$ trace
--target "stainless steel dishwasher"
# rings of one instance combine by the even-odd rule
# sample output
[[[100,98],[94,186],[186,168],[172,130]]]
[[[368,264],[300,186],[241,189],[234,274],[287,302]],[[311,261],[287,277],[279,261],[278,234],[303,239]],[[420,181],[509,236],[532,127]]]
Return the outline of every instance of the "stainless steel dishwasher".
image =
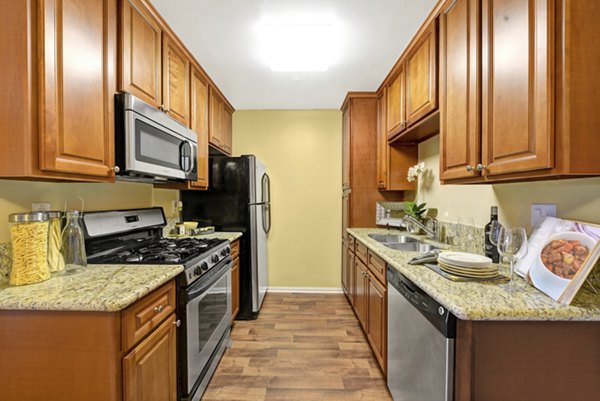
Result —
[[[395,401],[453,401],[454,361],[454,340],[456,332],[456,317],[422,290],[395,269],[388,266],[387,273],[388,285],[388,362],[387,385]]]

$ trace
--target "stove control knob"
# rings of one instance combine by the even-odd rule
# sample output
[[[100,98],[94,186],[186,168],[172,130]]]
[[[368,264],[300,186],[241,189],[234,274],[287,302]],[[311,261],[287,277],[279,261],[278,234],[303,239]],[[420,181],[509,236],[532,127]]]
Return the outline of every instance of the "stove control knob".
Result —
[[[225,251],[228,256],[231,252],[230,248],[228,247],[224,249],[226,250]]]
[[[211,260],[213,263],[217,263],[219,260],[219,256],[215,254],[215,256],[214,254],[211,258]]]
[[[194,270],[194,275],[198,276],[199,274],[200,276],[201,272],[200,267],[196,267]]]
[[[203,262],[200,267],[202,270],[203,271],[207,271],[209,267],[208,266],[207,262]]]
[[[224,249],[220,252],[221,256],[225,256],[227,255],[227,251]]]

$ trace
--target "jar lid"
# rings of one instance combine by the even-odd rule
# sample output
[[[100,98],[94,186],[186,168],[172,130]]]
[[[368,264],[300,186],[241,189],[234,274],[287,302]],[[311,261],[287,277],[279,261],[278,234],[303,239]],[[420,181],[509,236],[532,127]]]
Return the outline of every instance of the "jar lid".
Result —
[[[12,223],[37,222],[46,221],[48,220],[48,214],[45,212],[32,212],[28,213],[14,213],[9,215],[8,221]]]
[[[45,213],[47,214],[49,219],[58,218],[62,218],[64,215],[65,214],[61,211],[46,211]]]

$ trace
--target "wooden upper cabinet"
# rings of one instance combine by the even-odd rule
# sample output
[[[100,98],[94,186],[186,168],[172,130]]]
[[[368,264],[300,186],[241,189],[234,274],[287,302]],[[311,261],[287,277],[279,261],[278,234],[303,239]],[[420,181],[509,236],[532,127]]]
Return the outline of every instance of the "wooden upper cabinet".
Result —
[[[123,358],[123,401],[176,401],[177,397],[176,336],[175,315],[173,314],[147,338]]]
[[[39,87],[40,169],[45,171],[77,174],[98,177],[112,177],[112,168],[114,164],[114,95],[116,91],[117,9],[116,0],[92,0],[84,2],[56,0],[41,2],[39,12],[39,36],[40,56],[38,65],[39,71]]]
[[[198,147],[197,164],[198,180],[191,184],[192,187],[204,189],[208,188],[209,171],[208,162],[208,146],[209,124],[209,88],[207,78],[196,68],[192,68],[190,80],[190,116],[191,128],[198,136],[197,149]]]
[[[223,102],[220,97],[218,93],[210,86],[209,95],[209,100],[210,104],[209,113],[209,127],[209,143],[214,146],[218,148],[222,148],[222,124],[223,120],[222,115],[224,108]]]
[[[484,176],[553,168],[554,163],[553,87],[554,25],[554,0],[507,1],[483,0],[482,7],[482,139],[483,144],[482,159]]]
[[[163,34],[163,108],[169,115],[178,120],[183,124],[189,126],[189,95],[190,87],[189,83],[190,75],[190,62],[182,48],[173,40]]]
[[[420,36],[418,40],[410,50],[406,58],[406,117],[409,126],[415,123],[433,111],[437,109],[437,41],[436,23],[435,19]]]
[[[405,130],[407,125],[406,114],[406,106],[405,102],[406,96],[406,77],[405,64],[401,63],[398,68],[396,75],[391,81],[387,88],[387,114],[386,112],[388,139]]]
[[[162,31],[160,27],[138,0],[121,0],[121,38],[120,89],[130,93],[156,107],[161,106],[162,102]]]
[[[227,154],[231,155],[232,151],[232,116],[233,112],[223,101],[223,107],[221,115],[222,122],[221,123],[221,134],[222,148]]]
[[[440,15],[440,129],[440,176],[442,180],[479,176],[476,166],[481,162],[480,99],[481,88],[480,71],[480,4],[480,0],[448,0]]]

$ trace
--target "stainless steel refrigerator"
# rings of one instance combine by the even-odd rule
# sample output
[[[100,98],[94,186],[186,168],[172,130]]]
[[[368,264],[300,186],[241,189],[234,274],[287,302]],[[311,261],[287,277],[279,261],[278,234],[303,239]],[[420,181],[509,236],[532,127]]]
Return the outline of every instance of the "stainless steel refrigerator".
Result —
[[[267,244],[268,235],[271,225],[270,179],[262,162],[251,154],[238,157],[224,157],[216,156],[210,158],[209,187],[208,191],[181,191],[181,198],[183,205],[183,216],[186,221],[198,221],[203,225],[214,225],[217,231],[234,232],[242,232],[240,243],[240,308],[238,319],[253,319],[257,317],[268,287],[267,282],[268,267]]]

